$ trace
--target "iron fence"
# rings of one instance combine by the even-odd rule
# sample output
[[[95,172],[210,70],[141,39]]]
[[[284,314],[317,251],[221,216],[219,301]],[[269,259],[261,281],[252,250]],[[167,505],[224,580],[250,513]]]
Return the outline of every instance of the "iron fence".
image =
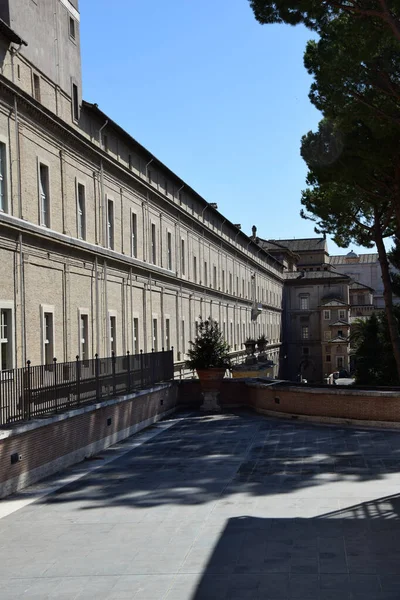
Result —
[[[119,395],[148,387],[160,382],[172,380],[174,376],[173,350],[132,355],[128,353],[124,356],[112,356],[108,358],[100,358],[96,354],[94,359],[82,360],[78,358],[74,362],[58,363],[55,358],[52,364],[34,366],[28,361],[26,367],[0,372],[0,426],[50,414],[77,407],[91,402],[104,400]]]

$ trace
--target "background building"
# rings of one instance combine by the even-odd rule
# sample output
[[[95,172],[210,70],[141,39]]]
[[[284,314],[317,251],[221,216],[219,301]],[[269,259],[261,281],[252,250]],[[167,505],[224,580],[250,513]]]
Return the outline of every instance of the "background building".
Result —
[[[270,341],[268,355],[277,365],[281,341],[283,265],[219,212],[112,120],[96,106],[81,100],[80,23],[77,0],[54,0],[50,2],[0,1],[0,37],[1,59],[0,92],[0,262],[1,370],[24,365],[28,358],[34,364],[51,362],[54,356],[60,361],[110,355],[174,347],[176,361],[184,359],[199,316],[217,319],[232,350],[240,349],[244,340],[264,333]]]

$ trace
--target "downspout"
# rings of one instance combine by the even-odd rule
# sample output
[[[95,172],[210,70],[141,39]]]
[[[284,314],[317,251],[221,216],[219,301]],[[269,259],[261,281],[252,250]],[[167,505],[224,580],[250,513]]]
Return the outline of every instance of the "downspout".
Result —
[[[17,172],[17,192],[18,214],[19,218],[23,219],[22,212],[22,195],[21,178],[20,155],[19,130],[19,126],[18,111],[16,95],[14,95],[14,106],[15,128],[15,142],[16,150]],[[11,54],[12,82],[15,83],[15,65],[14,60],[15,56],[19,53],[22,47],[22,43],[16,48],[12,48],[10,52]]]
[[[96,321],[96,352],[99,357],[100,354],[100,329],[99,306],[99,290],[98,267],[98,259],[96,254],[95,259],[95,299]]]
[[[21,330],[22,352],[22,366],[25,366],[26,362],[26,337],[25,314],[25,298],[24,277],[23,254],[22,237],[22,233],[19,233],[19,241],[20,257],[19,255],[20,263],[20,283],[21,305]]]
[[[107,245],[107,216],[105,203],[104,190],[104,182],[103,161],[104,160],[100,159],[100,191],[101,195],[100,204],[100,208],[102,213],[103,223],[102,229],[103,233],[103,246],[106,247]],[[108,122],[108,118],[103,125],[99,130],[99,141],[100,151],[102,148],[102,132],[107,125],[109,121]]]

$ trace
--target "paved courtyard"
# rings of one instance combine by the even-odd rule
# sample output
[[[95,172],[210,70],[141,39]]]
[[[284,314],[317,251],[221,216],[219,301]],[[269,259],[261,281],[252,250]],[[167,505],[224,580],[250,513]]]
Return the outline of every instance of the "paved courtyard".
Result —
[[[400,600],[400,433],[324,426],[270,419],[244,412],[232,415],[209,416],[177,414],[144,434],[140,434],[63,474],[71,483],[0,519],[0,600],[15,599],[178,600],[246,599],[262,600]],[[21,506],[41,488],[37,486],[25,494],[7,501],[2,507]],[[88,465],[91,471],[74,481],[68,478],[84,473]]]

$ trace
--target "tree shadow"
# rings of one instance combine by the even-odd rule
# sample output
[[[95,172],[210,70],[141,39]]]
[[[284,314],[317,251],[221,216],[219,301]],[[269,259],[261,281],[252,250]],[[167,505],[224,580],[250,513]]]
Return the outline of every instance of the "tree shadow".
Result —
[[[330,482],[376,481],[400,470],[400,433],[394,432],[319,425],[269,418],[242,411],[212,417],[188,414],[177,420],[174,425],[118,459],[103,466],[41,501],[49,506],[59,503],[71,503],[76,510],[91,510],[118,506],[145,509],[170,505],[200,505],[214,501],[222,495],[243,494],[258,497],[293,492],[311,487],[315,489]]]

